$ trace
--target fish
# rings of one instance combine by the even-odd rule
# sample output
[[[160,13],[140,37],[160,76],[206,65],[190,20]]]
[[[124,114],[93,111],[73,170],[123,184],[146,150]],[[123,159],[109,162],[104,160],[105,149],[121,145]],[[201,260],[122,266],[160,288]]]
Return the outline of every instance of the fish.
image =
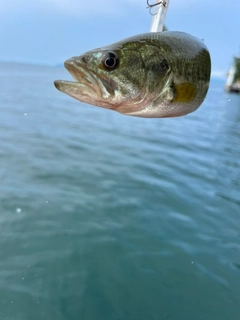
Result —
[[[84,103],[116,111],[124,115],[149,118],[162,118],[183,116],[196,110],[203,102],[208,92],[211,70],[211,60],[209,51],[202,41],[187,33],[176,31],[167,31],[163,32],[152,32],[133,36],[110,45],[95,49],[78,56],[73,57],[65,61],[64,65],[75,81],[58,80],[54,82],[56,89]]]

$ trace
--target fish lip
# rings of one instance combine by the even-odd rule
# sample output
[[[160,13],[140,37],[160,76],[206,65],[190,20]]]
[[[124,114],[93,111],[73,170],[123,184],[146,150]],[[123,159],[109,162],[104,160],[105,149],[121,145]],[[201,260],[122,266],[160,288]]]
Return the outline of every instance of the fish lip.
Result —
[[[64,65],[67,70],[72,76],[75,81],[71,81],[59,80],[54,81],[54,84],[57,89],[65,93],[68,93],[70,88],[74,89],[81,86],[83,95],[94,95],[96,100],[105,100],[110,98],[110,96],[114,96],[117,88],[116,82],[101,74],[96,74],[93,70],[89,70],[85,64],[81,57],[75,57],[69,59],[64,62]]]
[[[71,75],[75,81],[58,80],[54,81],[54,84],[56,88],[60,91],[68,94],[69,93],[71,88],[73,89],[78,87],[84,89],[82,92],[83,95],[88,93],[91,95],[93,94],[97,96],[100,93],[97,84],[97,82],[93,74],[86,68],[81,60],[81,57],[74,57],[69,59],[64,62],[64,65],[67,70]]]
[[[72,81],[59,80],[55,80],[54,83],[55,87],[60,91],[62,91],[61,89],[65,86],[69,84],[72,85],[72,84],[76,84],[76,82]]]
[[[89,72],[84,68],[84,64],[82,63],[80,58],[76,57],[74,57],[69,59],[64,62],[64,65],[67,70],[72,76],[75,81],[75,82],[79,82],[83,83],[87,85],[91,85],[94,82]]]

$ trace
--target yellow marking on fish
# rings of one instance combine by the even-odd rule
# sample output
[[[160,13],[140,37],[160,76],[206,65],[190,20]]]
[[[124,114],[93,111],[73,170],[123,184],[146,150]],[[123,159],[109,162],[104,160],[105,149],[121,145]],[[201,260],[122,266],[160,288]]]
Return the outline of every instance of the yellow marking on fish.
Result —
[[[195,85],[190,83],[185,83],[175,86],[176,94],[176,96],[173,102],[186,103],[193,101],[195,98],[197,93],[197,89]]]

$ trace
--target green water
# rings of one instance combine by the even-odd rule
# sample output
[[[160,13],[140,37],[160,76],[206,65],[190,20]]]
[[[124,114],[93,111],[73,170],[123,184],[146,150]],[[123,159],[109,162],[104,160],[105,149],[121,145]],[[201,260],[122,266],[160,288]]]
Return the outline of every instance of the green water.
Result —
[[[20,65],[0,64],[0,314],[0,320],[207,320],[240,320],[240,95],[230,95],[223,92],[224,81],[213,79],[207,98],[199,110],[189,116],[173,119],[143,119],[125,116],[78,102],[57,91],[52,84],[54,80],[68,77],[64,69]]]

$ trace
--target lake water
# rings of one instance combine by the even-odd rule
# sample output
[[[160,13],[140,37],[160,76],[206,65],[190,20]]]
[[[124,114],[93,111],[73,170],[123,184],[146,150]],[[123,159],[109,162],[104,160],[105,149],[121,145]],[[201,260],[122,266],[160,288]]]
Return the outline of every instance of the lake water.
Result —
[[[53,85],[54,79],[71,79],[63,68],[32,66],[16,64],[0,64],[0,320],[9,320],[227,320],[240,320],[240,95],[224,93],[224,80],[212,79],[210,90],[204,103],[196,112],[184,117],[172,119],[144,119],[124,116],[117,113],[81,103],[57,91]]]

